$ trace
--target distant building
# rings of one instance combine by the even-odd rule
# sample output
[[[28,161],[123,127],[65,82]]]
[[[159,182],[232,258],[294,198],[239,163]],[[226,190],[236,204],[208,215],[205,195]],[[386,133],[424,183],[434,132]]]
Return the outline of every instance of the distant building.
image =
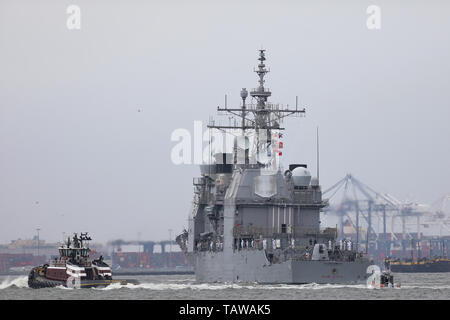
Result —
[[[39,240],[39,243],[36,236],[32,239],[21,239],[13,240],[8,244],[0,245],[0,253],[17,254],[29,254],[38,255],[38,247],[39,249],[39,255],[49,257],[53,255],[58,255],[58,249],[59,243],[48,243],[44,240]]]

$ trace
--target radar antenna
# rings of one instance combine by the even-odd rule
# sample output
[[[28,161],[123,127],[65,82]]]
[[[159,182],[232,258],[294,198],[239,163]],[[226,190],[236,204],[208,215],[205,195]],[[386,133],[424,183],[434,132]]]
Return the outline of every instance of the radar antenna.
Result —
[[[259,76],[258,82],[260,86],[250,91],[250,96],[256,100],[256,104],[251,104],[247,105],[245,100],[248,96],[247,88],[242,89],[240,94],[242,99],[242,106],[239,108],[217,107],[217,112],[225,112],[234,116],[240,117],[242,121],[240,126],[236,125],[217,125],[212,122],[207,126],[210,129],[218,129],[222,130],[233,129],[241,129],[244,137],[246,130],[255,130],[257,141],[257,153],[259,154],[260,149],[271,145],[272,134],[271,130],[285,130],[280,125],[283,118],[293,115],[300,116],[306,112],[305,108],[299,109],[297,99],[296,101],[296,109],[282,108],[277,104],[273,104],[266,102],[272,94],[269,89],[264,87],[265,81],[264,77],[270,70],[266,69],[265,59],[266,61],[265,49],[259,49],[259,61],[258,68],[253,71]],[[267,130],[267,135],[261,136],[260,129]]]

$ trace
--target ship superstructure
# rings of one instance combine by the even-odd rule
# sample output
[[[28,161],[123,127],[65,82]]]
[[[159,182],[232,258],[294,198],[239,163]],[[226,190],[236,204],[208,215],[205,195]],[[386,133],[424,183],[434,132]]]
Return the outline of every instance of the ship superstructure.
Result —
[[[258,76],[258,87],[249,92],[254,103],[247,104],[248,91],[244,88],[241,92],[242,104],[239,108],[218,107],[218,111],[239,117],[240,121],[234,125],[218,125],[210,122],[208,129],[229,132],[235,136],[232,151],[211,152],[209,162],[200,166],[201,176],[193,181],[195,193],[189,217],[189,227],[176,238],[182,249],[193,262],[197,281],[204,282],[231,282],[240,281],[266,283],[351,283],[364,282],[367,277],[366,270],[370,262],[361,254],[355,251],[351,242],[337,241],[337,228],[320,228],[320,212],[328,203],[323,199],[318,177],[313,177],[305,164],[290,164],[288,169],[282,172],[279,161],[284,146],[281,140],[283,130],[282,123],[284,118],[290,116],[303,116],[305,108],[291,109],[267,102],[272,93],[265,86],[265,76],[267,72],[265,50],[261,49],[259,53],[259,63],[255,71]]]

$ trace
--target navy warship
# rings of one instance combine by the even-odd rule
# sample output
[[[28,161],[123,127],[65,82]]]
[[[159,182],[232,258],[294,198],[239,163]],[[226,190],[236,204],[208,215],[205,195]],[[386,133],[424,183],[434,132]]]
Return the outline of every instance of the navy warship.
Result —
[[[336,228],[322,228],[320,224],[320,211],[329,204],[327,200],[323,199],[318,177],[313,177],[305,164],[290,164],[288,170],[281,169],[279,161],[283,148],[283,119],[289,116],[303,117],[306,108],[298,108],[298,98],[294,109],[268,102],[271,92],[265,86],[264,76],[269,72],[265,64],[266,57],[265,50],[261,49],[258,56],[259,63],[255,71],[258,76],[258,87],[250,91],[251,103],[245,103],[249,93],[244,87],[240,94],[242,105],[238,108],[217,107],[217,111],[238,117],[239,121],[229,125],[218,125],[211,121],[208,125],[208,129],[234,134],[231,152],[210,152],[209,160],[200,165],[201,176],[193,179],[194,197],[188,219],[188,229],[177,236],[177,242],[194,265],[197,282],[244,282],[297,284],[312,283],[348,284],[365,283],[369,277],[368,268],[371,263],[363,253],[357,251],[356,246],[349,240],[339,238]]]

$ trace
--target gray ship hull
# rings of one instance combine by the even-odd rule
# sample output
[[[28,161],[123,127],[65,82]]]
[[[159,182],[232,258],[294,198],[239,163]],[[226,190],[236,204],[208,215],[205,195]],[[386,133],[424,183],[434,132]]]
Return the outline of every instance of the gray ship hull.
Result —
[[[246,282],[296,284],[314,283],[323,284],[365,284],[368,276],[366,273],[367,269],[370,264],[368,261],[320,261],[288,260],[284,262],[271,264],[262,250],[244,250],[236,251],[230,255],[226,255],[222,252],[199,252],[194,255],[196,281],[201,282]]]

